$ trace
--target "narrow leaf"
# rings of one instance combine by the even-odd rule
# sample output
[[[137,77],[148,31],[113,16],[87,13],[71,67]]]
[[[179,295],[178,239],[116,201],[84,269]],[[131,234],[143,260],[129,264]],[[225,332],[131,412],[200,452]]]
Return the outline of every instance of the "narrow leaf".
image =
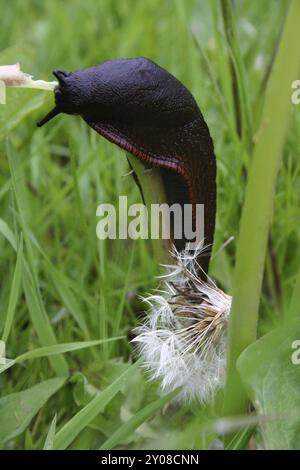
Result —
[[[43,449],[44,450],[52,450],[53,448],[55,434],[56,426],[56,413],[52,421],[49,429],[48,432]]]
[[[16,264],[12,283],[9,300],[8,309],[3,332],[2,339],[6,343],[10,332],[13,321],[14,315],[20,292],[20,287],[22,279],[23,254],[23,236],[21,239],[18,251]]]
[[[0,399],[0,442],[5,442],[15,437],[23,432],[27,427],[32,419],[53,394],[57,392],[62,387],[65,382],[65,378],[54,378],[42,382],[26,390],[5,396]]]
[[[180,390],[176,390],[171,393],[158,399],[151,403],[146,406],[135,414],[129,421],[125,423],[102,444],[100,450],[109,450],[115,447],[123,441],[127,440],[130,435],[140,426],[148,419],[152,416],[177,394]]]
[[[69,421],[62,427],[55,437],[54,444],[54,448],[61,450],[66,449],[78,435],[98,414],[102,412],[106,406],[116,395],[120,390],[126,380],[137,365],[137,362],[129,367],[110,385],[106,389],[99,393]]]

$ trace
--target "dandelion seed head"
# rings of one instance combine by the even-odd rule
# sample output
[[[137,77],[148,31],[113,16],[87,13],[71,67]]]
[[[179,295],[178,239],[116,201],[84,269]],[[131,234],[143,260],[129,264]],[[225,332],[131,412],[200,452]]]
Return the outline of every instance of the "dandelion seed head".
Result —
[[[217,389],[223,385],[226,365],[226,331],[231,305],[231,297],[218,288],[210,278],[204,281],[198,277],[199,268],[197,258],[204,248],[199,248],[194,253],[173,251],[174,265],[165,266],[166,272],[162,278],[163,290],[149,296],[145,299],[150,307],[142,325],[135,329],[137,335],[134,340],[143,359],[143,366],[149,372],[150,378],[159,380],[162,394],[166,394],[180,387],[180,391],[175,400],[188,401],[196,399],[202,403],[207,401],[213,396]]]

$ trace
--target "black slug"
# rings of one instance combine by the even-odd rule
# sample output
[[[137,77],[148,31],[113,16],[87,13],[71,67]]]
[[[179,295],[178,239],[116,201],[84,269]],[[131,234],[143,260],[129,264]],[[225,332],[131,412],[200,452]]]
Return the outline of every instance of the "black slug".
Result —
[[[55,91],[55,108],[37,124],[42,125],[60,113],[80,115],[91,127],[108,140],[126,150],[147,164],[161,169],[166,195],[169,203],[192,204],[194,215],[195,204],[204,204],[205,218],[204,235],[206,244],[211,245],[213,241],[216,209],[216,163],[212,140],[207,126],[194,98],[184,85],[168,72],[147,58],[113,59],[96,66],[70,73],[59,70],[53,72],[59,83]],[[209,262],[209,254],[197,260],[206,273]],[[186,240],[173,240],[178,250],[183,250]]]

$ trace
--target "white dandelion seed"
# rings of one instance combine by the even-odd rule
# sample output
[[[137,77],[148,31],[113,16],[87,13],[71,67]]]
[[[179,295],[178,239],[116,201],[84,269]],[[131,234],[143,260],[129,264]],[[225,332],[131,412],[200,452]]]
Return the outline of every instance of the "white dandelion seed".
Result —
[[[186,401],[197,399],[203,403],[211,398],[219,387],[223,386],[226,363],[226,329],[231,307],[231,297],[218,288],[212,280],[203,281],[197,274],[200,268],[196,260],[203,247],[192,253],[185,251],[179,252],[174,249],[173,256],[176,264],[165,266],[167,273],[162,276],[164,287],[154,295],[149,296],[144,300],[151,306],[142,325],[135,329],[137,335],[134,340],[143,359],[143,366],[150,374],[151,379],[159,379],[162,395],[181,387],[180,391],[175,400]]]

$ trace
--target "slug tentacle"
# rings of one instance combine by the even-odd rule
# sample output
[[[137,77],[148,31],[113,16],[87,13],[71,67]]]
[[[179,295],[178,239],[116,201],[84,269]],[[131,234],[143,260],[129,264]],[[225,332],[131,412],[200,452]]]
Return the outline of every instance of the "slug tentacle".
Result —
[[[62,112],[60,110],[56,105],[44,118],[37,122],[37,126],[40,127],[47,123],[48,122],[56,116]]]

